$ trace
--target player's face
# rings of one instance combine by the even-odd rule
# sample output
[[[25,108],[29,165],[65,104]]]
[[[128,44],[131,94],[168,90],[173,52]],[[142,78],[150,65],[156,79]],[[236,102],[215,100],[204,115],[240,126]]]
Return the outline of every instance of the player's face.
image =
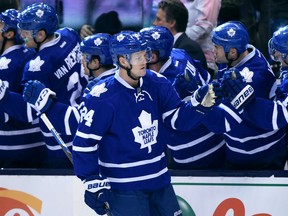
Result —
[[[284,61],[288,59],[283,59],[282,55],[278,50],[274,50],[273,53],[272,55],[271,53],[271,58],[275,61],[281,62],[284,63],[282,62],[286,63]]]
[[[36,48],[37,45],[36,44],[34,41],[33,36],[33,31],[29,30],[20,30],[20,34],[22,38],[24,41],[26,47],[31,48]]]
[[[0,22],[0,32],[3,32],[4,26],[5,28],[5,23],[1,21]],[[0,41],[2,42],[3,41],[3,37],[1,33],[0,35]]]
[[[0,21],[0,32],[3,32],[4,26],[5,28],[5,23],[2,21]]]
[[[140,77],[144,76],[146,73],[146,63],[150,62],[149,61],[149,59],[148,54],[146,50],[142,50],[144,51],[141,51],[131,54],[130,63],[132,66],[131,72],[135,75],[135,76]]]
[[[221,46],[217,46],[219,45],[214,44],[214,52],[215,62],[218,63],[226,63],[228,62],[225,55],[224,48]]]

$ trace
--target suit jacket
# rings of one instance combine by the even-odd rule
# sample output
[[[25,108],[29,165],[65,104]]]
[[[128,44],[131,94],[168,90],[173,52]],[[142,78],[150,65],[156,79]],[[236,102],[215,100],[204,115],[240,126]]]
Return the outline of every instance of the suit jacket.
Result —
[[[184,49],[185,51],[189,53],[189,54],[193,59],[198,60],[202,63],[203,67],[207,70],[207,62],[203,51],[200,45],[195,41],[189,38],[186,33],[184,33],[175,41],[174,48]]]

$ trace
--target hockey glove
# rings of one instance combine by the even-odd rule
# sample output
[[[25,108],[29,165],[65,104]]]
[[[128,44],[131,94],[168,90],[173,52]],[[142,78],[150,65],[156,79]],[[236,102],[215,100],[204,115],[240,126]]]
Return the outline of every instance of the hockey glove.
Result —
[[[237,68],[231,68],[223,74],[222,84],[223,94],[226,100],[227,100],[231,103],[233,107],[237,109],[242,108],[247,104],[255,97],[254,95],[254,91],[253,87],[247,84]]]
[[[2,81],[0,78],[0,101],[2,101],[7,97],[7,93],[8,85],[9,85],[7,81]]]
[[[281,82],[280,89],[280,91],[284,93],[288,93],[288,75],[286,72],[283,76],[283,78]]]
[[[197,81],[194,76],[191,75],[191,79],[186,73],[181,73],[177,75],[172,85],[174,85],[173,86],[181,99],[183,99],[187,97],[187,96],[191,96],[192,92],[193,92],[198,89],[198,86]]]
[[[211,110],[214,105],[216,105],[216,100],[217,98],[217,102],[221,100],[222,96],[221,98],[222,92],[219,83],[210,83],[212,84],[207,84],[201,87],[192,94],[191,101],[192,105],[196,108],[196,110],[204,114],[208,111]],[[217,87],[217,91],[215,92],[213,91],[214,85],[216,89]],[[215,94],[216,92],[217,94],[217,95]]]
[[[107,206],[109,206],[109,203],[111,199],[111,187],[107,179],[99,176],[91,176],[91,177],[84,180],[85,192],[84,197],[85,203],[97,213],[97,214],[102,215],[106,214],[107,210]]]
[[[54,100],[52,99],[55,97],[56,93],[45,87],[45,85],[40,82],[36,80],[34,81],[31,80],[26,83],[25,84],[23,92],[23,97],[24,101],[25,101],[32,105],[33,108],[39,113],[43,113],[47,111],[51,106]]]

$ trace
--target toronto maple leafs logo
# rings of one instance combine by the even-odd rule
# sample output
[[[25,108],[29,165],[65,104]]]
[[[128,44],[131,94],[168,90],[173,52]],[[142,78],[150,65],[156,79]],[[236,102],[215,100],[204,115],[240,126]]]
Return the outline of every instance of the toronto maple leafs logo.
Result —
[[[125,38],[123,34],[121,34],[117,36],[117,40],[120,42]]]
[[[97,46],[101,45],[103,41],[102,39],[98,38],[94,40],[94,44]]]
[[[34,72],[41,71],[41,67],[45,62],[45,61],[40,59],[40,56],[39,56],[35,59],[30,61],[29,65],[29,69],[28,70],[32,72]]]
[[[37,16],[41,18],[44,14],[44,11],[40,9],[38,9],[36,13]]]
[[[249,83],[253,82],[253,80],[254,72],[249,70],[249,69],[250,68],[246,67],[241,70],[243,71],[240,71],[240,73],[244,78],[247,83]]]
[[[136,103],[140,102],[144,100],[145,100],[145,95],[148,96],[148,97],[152,102],[153,100],[151,96],[147,91],[143,90],[140,88],[138,88],[137,91],[137,93],[134,93]]]
[[[91,95],[96,97],[100,97],[100,95],[108,90],[109,89],[105,88],[105,83],[103,83],[99,85],[95,85],[90,92]]]
[[[158,120],[155,120],[152,122],[151,114],[150,114],[143,110],[138,118],[140,122],[141,126],[141,127],[138,126],[133,129],[132,129],[134,136],[134,141],[140,144],[140,149],[148,148],[148,153],[151,153],[152,149],[152,145],[156,144],[157,140],[158,132]]]
[[[234,37],[236,32],[235,31],[234,29],[230,28],[227,32],[227,33],[230,37]]]
[[[6,57],[2,57],[0,60],[0,69],[3,70],[4,69],[8,69],[9,67],[8,66],[11,61],[11,59],[7,59]]]
[[[152,36],[154,40],[158,40],[160,37],[160,36],[159,32],[154,32],[152,35]]]

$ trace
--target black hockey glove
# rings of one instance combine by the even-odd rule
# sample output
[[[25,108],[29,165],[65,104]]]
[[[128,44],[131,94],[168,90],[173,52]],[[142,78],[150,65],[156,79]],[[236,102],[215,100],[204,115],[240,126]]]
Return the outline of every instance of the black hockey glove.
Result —
[[[191,77],[185,73],[181,73],[177,75],[172,85],[174,85],[173,86],[181,99],[183,99],[187,97],[187,96],[191,96],[191,95],[194,91],[198,89],[198,86],[197,81],[194,76],[191,75]]]
[[[39,113],[43,113],[47,111],[51,106],[54,100],[52,99],[55,97],[56,93],[45,87],[45,85],[40,82],[36,80],[33,81],[31,80],[26,83],[25,84],[23,92],[23,99],[28,103]]]
[[[223,90],[223,94],[226,100],[227,100],[231,103],[234,108],[239,109],[243,108],[246,104],[247,104],[255,97],[254,95],[254,91],[253,87],[247,84],[237,68],[231,68],[224,73],[221,85]]]
[[[97,175],[88,178],[84,180],[85,191],[84,198],[85,203],[97,213],[97,214],[102,215],[106,214],[109,207],[109,203],[111,199],[111,187],[108,180],[107,179]]]

